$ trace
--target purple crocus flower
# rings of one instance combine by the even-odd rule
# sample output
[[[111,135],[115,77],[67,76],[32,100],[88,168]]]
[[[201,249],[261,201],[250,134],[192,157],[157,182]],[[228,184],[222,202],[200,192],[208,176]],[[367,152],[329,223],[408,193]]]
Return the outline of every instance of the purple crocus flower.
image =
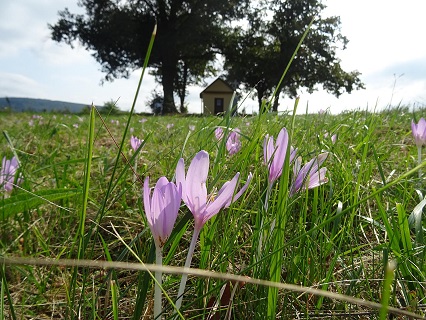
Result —
[[[189,167],[186,176],[185,171],[184,159],[179,159],[176,170],[176,183],[182,187],[182,198],[186,205],[194,216],[195,226],[193,236],[190,245],[185,263],[186,268],[190,267],[191,262],[197,240],[200,232],[205,223],[219,212],[223,208],[228,207],[240,197],[246,190],[252,178],[252,173],[249,174],[246,184],[234,195],[237,185],[239,177],[239,173],[236,174],[232,180],[226,182],[219,191],[215,198],[207,195],[207,189],[206,184],[209,167],[209,156],[207,152],[203,150],[196,154]],[[179,310],[180,308],[187,279],[187,275],[185,273],[182,277],[178,292],[176,304],[176,309]]]
[[[330,137],[332,144],[335,144],[337,141],[337,134],[335,134]],[[324,138],[328,138],[330,135],[331,134],[327,132],[324,134]]]
[[[166,177],[161,177],[157,182],[153,190],[152,197],[151,196],[151,192],[149,186],[149,177],[147,177],[144,182],[144,189],[143,193],[144,207],[148,223],[156,244],[157,248],[162,248],[171,234],[174,225],[177,217],[182,195],[182,191],[180,187],[179,188],[173,183],[168,181]]]
[[[329,153],[322,153],[308,162],[301,169],[301,164],[302,160],[299,156],[294,163],[294,177],[295,177],[290,189],[290,196],[292,196],[297,192],[307,189],[311,189],[319,186],[329,181],[326,175],[327,168],[320,168],[323,163],[326,159]]]
[[[275,145],[274,143],[274,139],[272,136],[266,135],[263,146],[264,152],[264,162],[269,168],[269,174],[268,179],[270,186],[281,176],[286,155],[288,146],[288,133],[286,128],[282,128],[278,135]],[[295,157],[297,150],[290,146],[290,162],[292,162]]]
[[[421,147],[426,144],[426,120],[422,117],[417,124],[412,120],[411,124],[412,130],[413,135],[415,140],[415,145],[416,143],[417,147]]]
[[[132,135],[130,141],[131,146],[134,151],[135,151],[139,148],[143,141],[144,140],[139,139],[136,137]]]
[[[239,177],[239,172],[234,176],[232,180],[226,182],[219,191],[214,200],[212,196],[208,197],[206,184],[209,167],[209,156],[207,152],[203,150],[196,154],[189,167],[186,176],[185,171],[184,160],[181,158],[178,162],[176,170],[176,181],[177,185],[181,184],[182,188],[182,199],[194,216],[195,224],[195,229],[199,232],[205,223],[219,212],[223,208],[229,207],[231,203],[236,201],[244,192],[247,188],[252,178],[252,173],[249,174],[246,184],[234,195]]]
[[[166,125],[166,129],[168,130],[174,127],[174,124],[172,123],[170,123]]]
[[[217,140],[221,140],[223,138],[224,132],[223,134],[223,129],[221,127],[217,127],[215,130],[215,136]]]
[[[15,179],[15,175],[19,167],[19,163],[15,157],[12,157],[11,160],[7,160],[5,156],[2,161],[2,164],[0,172],[0,188],[3,188],[7,193],[11,193],[13,188],[13,184]],[[22,183],[22,178],[18,176],[17,183],[18,184]]]
[[[239,138],[240,136],[240,131],[238,128],[232,131],[231,131],[229,135],[226,143],[226,147],[228,151],[229,154],[232,155],[238,152],[241,148],[241,142]]]

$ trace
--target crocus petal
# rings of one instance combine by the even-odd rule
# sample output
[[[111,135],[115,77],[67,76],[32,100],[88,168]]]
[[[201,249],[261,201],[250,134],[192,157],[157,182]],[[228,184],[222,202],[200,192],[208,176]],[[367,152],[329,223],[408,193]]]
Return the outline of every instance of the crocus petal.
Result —
[[[251,181],[253,176],[252,173],[249,173],[249,175],[247,179],[246,184],[241,188],[239,192],[234,195],[232,199],[231,198],[230,200],[225,206],[225,208],[230,206],[230,204],[236,201],[237,201],[246,190]],[[232,200],[232,202],[230,201]]]
[[[328,182],[328,178],[326,176],[327,169],[325,168],[321,168],[320,170],[309,176],[308,189],[316,188],[317,187],[327,182]]]
[[[275,152],[274,157],[270,165],[269,174],[269,182],[272,183],[278,179],[281,176],[288,145],[288,134],[286,128],[283,128],[280,132],[277,138],[276,144],[276,148]]]
[[[163,176],[164,177],[160,177],[155,186],[155,188],[157,188],[161,190],[163,190],[164,187],[168,184],[169,184],[169,182],[167,178]]]
[[[184,161],[181,157],[181,159],[179,159],[176,169],[176,184],[181,187],[182,198],[186,205],[188,205],[187,202],[186,190],[185,185],[186,187],[186,183],[185,170]]]
[[[294,172],[296,177],[290,188],[290,196],[294,195],[297,192],[306,188],[305,184],[307,183],[307,188],[310,189],[318,186],[328,181],[325,176],[326,170],[325,168],[319,169],[319,168],[327,158],[328,153],[323,153],[312,159],[307,163],[300,169],[299,169],[301,161],[300,157],[295,160],[295,165]]]
[[[143,198],[144,202],[144,208],[149,222],[151,219],[151,205],[150,194],[149,181],[149,177],[146,177],[145,181],[144,182]]]
[[[298,157],[294,160],[293,173],[293,174],[296,178],[299,173],[301,168],[302,161],[302,158],[300,156]]]
[[[157,235],[158,244],[162,247],[166,242],[170,235],[173,229],[173,227],[177,218],[181,196],[178,192],[175,185],[172,183],[167,183],[162,190],[159,190],[159,196],[161,196],[159,203],[160,207],[154,225],[157,233],[152,233]]]
[[[267,134],[265,137],[263,144],[264,158],[264,163],[265,165],[269,165],[271,157],[272,153],[273,155],[274,147],[274,139]]]
[[[171,233],[176,220],[182,195],[181,192],[181,188],[177,188],[175,184],[171,182],[168,182],[167,178],[162,177],[157,181],[156,185],[153,189],[152,198],[150,194],[149,179],[147,176],[144,183],[144,205],[148,223],[157,248],[163,247]]]
[[[151,222],[149,225],[155,241],[158,247],[162,247],[165,242],[164,236],[162,230],[162,223],[165,218],[164,215],[164,209],[165,205],[164,202],[164,198],[160,190],[156,188],[154,188],[151,201],[151,206],[152,210],[151,217]],[[149,223],[149,218],[148,221]]]
[[[198,152],[192,161],[188,169],[186,177],[185,193],[188,201],[192,207],[191,213],[195,214],[198,213],[200,207],[207,202],[207,190],[206,183],[208,174],[209,166],[209,154],[203,150]]]
[[[214,201],[210,202],[205,209],[205,213],[202,220],[204,224],[215,215],[223,208],[225,207],[227,203],[231,201],[235,191],[239,176],[239,173],[237,173],[232,180],[227,183],[221,189]]]

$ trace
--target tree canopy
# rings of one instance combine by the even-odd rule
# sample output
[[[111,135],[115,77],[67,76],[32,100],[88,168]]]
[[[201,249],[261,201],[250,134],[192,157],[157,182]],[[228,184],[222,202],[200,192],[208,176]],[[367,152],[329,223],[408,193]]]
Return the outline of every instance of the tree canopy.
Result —
[[[352,90],[365,88],[359,77],[360,73],[356,71],[347,72],[342,69],[335,52],[339,47],[345,49],[349,40],[340,33],[340,17],[321,18],[321,12],[326,8],[322,1],[314,0],[294,0],[290,1],[261,1],[257,7],[253,7],[248,20],[249,24],[248,28],[235,30],[232,37],[228,38],[225,67],[228,81],[240,83],[247,88],[256,88],[259,106],[261,107],[262,99],[271,94],[275,89],[277,92],[272,110],[277,111],[279,94],[283,93],[294,98],[298,93],[298,89],[306,88],[311,94],[320,83],[325,90],[337,96],[345,91],[350,93]],[[298,52],[280,86],[276,87],[284,71],[298,45],[303,34],[313,19],[314,21]]]
[[[128,77],[131,71],[142,66],[154,26],[157,23],[157,33],[149,65],[157,70],[156,75],[163,85],[164,103],[163,111],[167,113],[176,112],[173,96],[177,83],[185,93],[180,75],[182,70],[186,70],[186,78],[185,87],[189,81],[196,81],[203,76],[208,62],[214,60],[216,52],[216,42],[221,39],[222,32],[231,21],[240,17],[248,0],[129,0],[125,1],[105,0],[80,0],[79,5],[85,8],[86,15],[78,15],[71,13],[67,8],[59,13],[59,19],[56,24],[50,26],[53,40],[66,43],[72,46],[75,41],[80,42],[88,50],[92,51],[95,58],[102,66],[102,71],[106,73],[106,80],[122,77]],[[179,67],[184,65],[186,69]]]
[[[336,54],[337,46],[345,47],[348,41],[340,32],[340,21],[338,17],[321,18],[321,12],[325,7],[320,0],[277,0],[271,1],[224,0],[80,0],[79,5],[85,8],[86,14],[76,15],[65,9],[59,13],[59,19],[56,24],[50,26],[53,40],[73,45],[78,42],[91,52],[101,65],[107,81],[122,77],[128,77],[131,71],[140,68],[143,64],[153,28],[157,23],[157,33],[149,63],[156,80],[162,84],[164,100],[163,113],[177,112],[173,94],[179,95],[181,113],[186,109],[184,103],[188,85],[202,81],[206,76],[215,72],[214,62],[217,54],[221,54],[226,58],[224,67],[228,82],[242,85],[247,89],[256,89],[259,102],[275,89],[280,93],[296,96],[298,88],[304,87],[313,92],[319,83],[328,91],[338,96],[343,92],[363,88],[357,71],[347,72],[342,69]],[[280,87],[276,86],[302,35],[313,17],[317,18]],[[278,106],[278,93],[274,109]]]

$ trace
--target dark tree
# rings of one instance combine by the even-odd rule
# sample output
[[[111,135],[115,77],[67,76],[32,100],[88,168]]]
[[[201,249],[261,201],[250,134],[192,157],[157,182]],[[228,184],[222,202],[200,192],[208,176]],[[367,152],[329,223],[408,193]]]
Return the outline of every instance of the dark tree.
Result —
[[[338,96],[345,91],[350,93],[353,89],[365,88],[359,77],[360,73],[356,71],[347,72],[342,69],[335,51],[340,47],[344,50],[349,40],[340,33],[340,17],[321,18],[321,12],[326,8],[321,0],[283,0],[281,1],[262,1],[249,16],[249,27],[234,33],[234,42],[227,43],[225,68],[228,72],[228,81],[239,80],[244,86],[256,88],[260,108],[263,95],[268,95],[277,90],[272,110],[277,111],[279,95],[283,93],[291,97],[296,97],[298,89],[305,88],[310,92],[314,91],[320,83],[326,91]],[[313,18],[314,22],[309,32],[291,65],[280,87],[276,87],[302,36]],[[271,13],[269,18],[267,12]]]
[[[221,41],[223,32],[233,19],[240,18],[248,0],[129,0],[125,1],[107,0],[80,0],[79,5],[86,9],[86,15],[71,14],[67,8],[59,13],[60,18],[55,25],[50,25],[53,40],[66,43],[72,46],[78,40],[86,49],[92,51],[95,58],[102,66],[102,71],[106,73],[106,80],[129,76],[130,72],[142,66],[154,26],[157,22],[157,33],[153,49],[150,58],[149,66],[154,68],[154,72],[163,86],[164,100],[163,112],[168,113],[176,112],[173,94],[179,89],[181,98],[186,94],[186,86],[193,81],[197,81],[204,75],[206,65],[215,58],[217,43]],[[182,72],[187,74],[184,82],[181,77]],[[180,87],[175,86],[180,83]]]

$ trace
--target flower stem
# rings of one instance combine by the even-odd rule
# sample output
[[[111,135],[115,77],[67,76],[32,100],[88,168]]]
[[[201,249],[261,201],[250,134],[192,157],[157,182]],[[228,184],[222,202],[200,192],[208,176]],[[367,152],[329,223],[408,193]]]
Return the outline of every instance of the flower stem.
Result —
[[[162,271],[156,271],[155,274],[156,284],[155,282],[154,301],[154,319],[161,319],[162,305],[162,292],[161,288],[162,282]],[[161,266],[162,266],[162,248],[156,246],[156,265]]]
[[[133,179],[133,183],[135,183],[137,178],[136,174],[137,170],[137,158],[135,158],[134,170]]]
[[[422,161],[422,147],[420,146],[417,147],[418,153],[418,165],[420,165]],[[419,179],[421,178],[422,174],[421,169],[418,170]]]
[[[264,219],[267,215],[267,213],[269,205],[269,200],[272,189],[273,183],[268,183],[268,186],[265,198],[264,207],[264,212],[261,217],[261,221],[259,233],[259,239],[257,252],[256,263],[259,259],[260,260],[263,249],[263,243],[265,239],[266,241],[266,236],[263,231]],[[273,222],[274,226],[275,224],[275,219]],[[257,266],[258,269],[260,269],[260,266]]]
[[[189,268],[191,263],[196,243],[201,229],[197,228],[195,228],[188,252],[184,268]],[[176,310],[179,310],[181,306],[184,292],[186,285],[188,275],[187,274],[183,274],[181,280],[179,289],[177,297],[178,298],[176,302]]]

